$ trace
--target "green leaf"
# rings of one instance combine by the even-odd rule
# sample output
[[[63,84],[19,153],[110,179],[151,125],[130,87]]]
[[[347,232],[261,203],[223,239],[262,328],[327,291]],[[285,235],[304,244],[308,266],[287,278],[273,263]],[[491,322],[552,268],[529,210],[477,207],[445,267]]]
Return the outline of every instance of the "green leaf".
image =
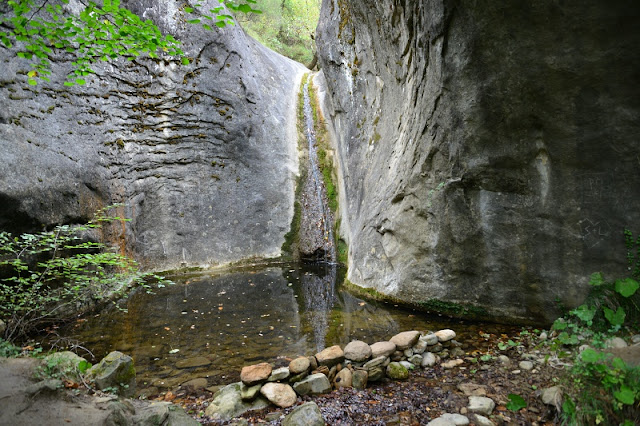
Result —
[[[620,306],[615,312],[607,307],[603,307],[604,314],[606,318],[612,326],[619,326],[623,324],[626,316],[625,310]]]
[[[188,58],[184,57],[183,57],[181,61],[182,65],[189,65],[190,62]]]
[[[599,362],[603,359],[603,355],[593,349],[589,348],[586,348],[580,355],[581,360],[588,363],[595,363]]]
[[[598,272],[592,274],[589,281],[589,284],[593,286],[598,286],[604,283],[604,278],[602,273]]]
[[[516,412],[523,408],[525,408],[527,405],[526,401],[520,396],[516,394],[510,394],[508,395],[509,401],[509,403],[507,403],[506,408],[512,411]]]
[[[596,312],[596,307],[589,307],[585,305],[582,305],[577,308],[571,312],[581,320],[591,325],[591,324]]]
[[[82,85],[86,84],[86,81],[83,79],[76,79],[75,82],[76,83],[80,85]]]
[[[184,12],[188,13],[192,13],[194,9],[190,7],[185,7],[184,10]]]
[[[622,280],[616,280],[615,285],[615,290],[621,295],[626,298],[631,296],[640,288],[640,284],[635,280],[631,278],[627,278]]]
[[[29,85],[33,86],[37,85],[37,84],[36,80],[35,80],[31,78],[30,77],[27,81]]]
[[[195,24],[200,23],[201,20],[199,19],[194,19],[186,21],[191,24]]]
[[[628,405],[633,405],[635,400],[635,392],[631,389],[623,385],[619,391],[615,391],[614,394],[615,398],[622,403]]]

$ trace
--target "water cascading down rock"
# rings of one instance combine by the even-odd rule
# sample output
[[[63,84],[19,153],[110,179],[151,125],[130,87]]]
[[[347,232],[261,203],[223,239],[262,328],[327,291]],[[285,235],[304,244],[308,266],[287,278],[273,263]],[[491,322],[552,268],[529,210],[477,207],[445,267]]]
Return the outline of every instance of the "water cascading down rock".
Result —
[[[301,216],[299,242],[300,257],[306,261],[322,261],[331,263],[336,261],[333,233],[333,215],[328,206],[326,190],[321,172],[319,168],[317,149],[317,140],[315,130],[315,125],[309,92],[309,83],[305,82],[303,89],[303,96],[304,126],[308,155],[308,169],[301,193],[300,199],[301,207]]]

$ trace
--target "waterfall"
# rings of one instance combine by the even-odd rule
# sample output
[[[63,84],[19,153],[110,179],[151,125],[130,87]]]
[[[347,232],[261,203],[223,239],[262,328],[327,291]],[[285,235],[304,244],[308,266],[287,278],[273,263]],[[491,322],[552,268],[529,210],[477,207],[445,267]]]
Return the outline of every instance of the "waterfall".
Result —
[[[308,173],[301,197],[302,211],[300,234],[300,250],[302,258],[306,260],[319,261],[330,263],[336,263],[336,255],[333,231],[333,223],[332,212],[328,206],[325,186],[319,164],[317,150],[317,140],[315,131],[314,116],[309,93],[309,82],[303,86],[303,104],[305,134],[308,146]]]

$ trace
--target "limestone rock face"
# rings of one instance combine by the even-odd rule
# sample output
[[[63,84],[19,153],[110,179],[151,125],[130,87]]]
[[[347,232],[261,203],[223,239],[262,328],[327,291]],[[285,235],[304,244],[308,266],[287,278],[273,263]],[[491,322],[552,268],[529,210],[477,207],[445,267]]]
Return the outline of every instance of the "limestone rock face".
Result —
[[[349,247],[349,281],[402,300],[460,316],[474,315],[516,321],[550,321],[558,316],[553,299],[559,298],[566,306],[578,305],[586,294],[590,271],[603,271],[614,277],[625,273],[621,229],[640,222],[640,174],[637,139],[640,132],[639,36],[634,19],[640,4],[532,2],[525,6],[512,2],[397,2],[390,0],[324,0],[316,39],[326,87],[325,115],[333,124],[341,206],[340,233]],[[467,311],[451,303],[467,305]]]
[[[298,167],[295,110],[297,90],[304,67],[260,46],[236,25],[214,31],[185,23],[183,13],[172,0],[128,0],[121,3],[145,19],[153,19],[164,33],[170,33],[180,40],[186,56],[193,59],[189,66],[180,65],[179,60],[139,58],[132,62],[122,59],[98,65],[85,86],[63,87],[68,69],[65,62],[54,62],[52,82],[28,86],[23,73],[30,65],[7,49],[0,51],[2,70],[0,79],[0,230],[16,232],[32,231],[57,224],[82,223],[91,219],[98,208],[120,202],[127,204],[115,214],[133,219],[108,229],[108,241],[133,254],[147,269],[169,269],[182,266],[215,265],[255,256],[268,257],[278,256],[293,216],[294,185]],[[210,0],[203,4],[204,10],[218,6],[218,1]]]

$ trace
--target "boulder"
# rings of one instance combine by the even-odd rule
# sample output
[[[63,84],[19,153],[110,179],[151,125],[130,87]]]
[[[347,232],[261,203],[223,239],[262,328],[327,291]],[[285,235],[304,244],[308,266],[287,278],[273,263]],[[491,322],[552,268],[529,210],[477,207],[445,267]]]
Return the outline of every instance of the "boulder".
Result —
[[[339,345],[335,345],[321,351],[321,352],[315,355],[319,365],[324,365],[330,367],[343,362],[345,357],[342,349]]]
[[[364,342],[358,340],[354,340],[347,344],[347,345],[344,349],[344,355],[346,359],[356,362],[362,362],[368,360],[372,355],[372,350],[370,345]]]
[[[262,386],[261,383],[250,387],[245,385],[244,383],[240,382],[240,396],[243,401],[251,401],[255,399],[258,395]]]
[[[62,352],[56,352],[46,356],[43,361],[47,372],[47,374],[62,378],[65,378],[77,382],[81,382],[80,375],[81,373],[79,367],[81,363],[88,363],[85,359],[70,351],[64,351]]]
[[[270,382],[265,384],[261,387],[260,392],[264,397],[277,406],[283,408],[289,407],[295,404],[297,397],[296,393],[291,386],[287,384]]]
[[[269,402],[264,397],[258,397],[252,402],[242,401],[240,388],[242,383],[238,382],[226,386],[219,390],[214,396],[213,400],[205,410],[205,414],[215,420],[222,421],[226,421],[239,416],[248,411],[261,409],[269,406]]]
[[[267,363],[260,363],[250,366],[246,366],[242,368],[240,378],[243,383],[248,386],[253,386],[260,383],[267,381],[270,376],[272,372],[272,366]]]
[[[396,350],[404,350],[409,348],[416,344],[421,334],[417,331],[406,331],[395,335],[389,340],[396,345]]]
[[[112,388],[117,389],[118,393],[126,396],[130,396],[134,394],[136,389],[135,372],[133,361],[131,357],[120,352],[116,351],[110,353],[97,364],[90,368],[87,372],[87,379],[95,384],[100,389]]]
[[[271,382],[281,381],[286,379],[290,376],[290,372],[288,367],[282,367],[272,371],[271,375],[269,376],[268,381]]]
[[[429,352],[428,352],[423,355],[422,363],[421,361],[421,366],[424,368],[433,367],[436,363],[437,362],[436,357],[433,353]]]
[[[282,422],[282,426],[324,426],[325,422],[319,408],[315,402],[308,402],[295,408],[286,416]]]
[[[403,365],[398,362],[391,362],[386,368],[386,375],[390,378],[396,380],[406,380],[409,376],[409,372],[407,368]]]
[[[289,369],[291,374],[296,375],[308,371],[310,367],[310,362],[308,357],[299,357],[289,362]]]
[[[455,338],[456,337],[456,333],[452,330],[448,329],[444,329],[436,332],[435,334],[438,339],[439,342],[447,342]]]
[[[386,342],[377,342],[371,345],[370,345],[372,353],[370,357],[375,358],[382,356],[388,357],[396,351],[396,345],[393,343],[388,341]]]
[[[367,370],[361,369],[355,369],[352,374],[352,387],[358,390],[362,390],[366,388],[368,380],[368,374]]]
[[[345,387],[352,387],[353,379],[353,373],[349,368],[344,368],[337,373],[334,379],[334,384],[336,388]]]
[[[324,374],[318,373],[310,376],[298,382],[293,385],[293,389],[300,395],[317,395],[327,393],[331,391],[331,385],[327,377]]]

